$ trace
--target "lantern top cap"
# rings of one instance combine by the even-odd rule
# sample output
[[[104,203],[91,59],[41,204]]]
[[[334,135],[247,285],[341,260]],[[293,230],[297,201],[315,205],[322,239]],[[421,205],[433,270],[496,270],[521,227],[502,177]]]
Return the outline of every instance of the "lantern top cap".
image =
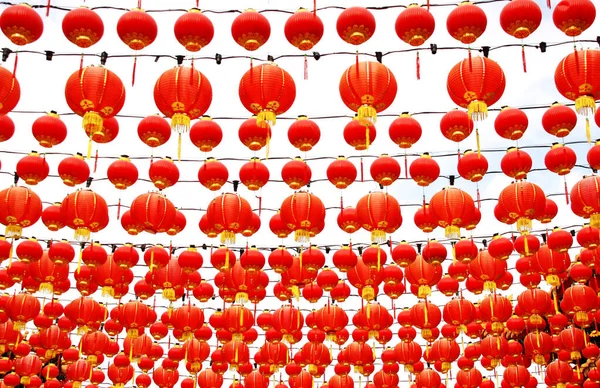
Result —
[[[467,0],[468,1],[462,1],[457,5],[459,6],[472,5],[472,3],[471,2]]]
[[[418,8],[416,7],[420,8],[420,5],[417,3],[411,3],[406,7],[409,8]]]
[[[190,13],[202,13],[202,11],[198,8],[195,7],[190,9],[187,11]]]
[[[206,121],[212,121],[212,117],[208,115],[203,115],[201,118],[201,120]]]

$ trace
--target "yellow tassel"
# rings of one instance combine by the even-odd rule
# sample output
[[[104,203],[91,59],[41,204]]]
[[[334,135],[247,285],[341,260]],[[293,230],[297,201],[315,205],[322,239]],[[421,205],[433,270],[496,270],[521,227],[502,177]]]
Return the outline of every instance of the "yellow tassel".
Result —
[[[150,252],[150,270],[151,272],[154,268],[154,250],[153,248]]]
[[[274,112],[272,111],[262,111],[257,114],[257,125],[263,127],[268,125],[272,126],[276,124],[276,116]]]
[[[362,106],[358,108],[357,112],[359,121],[360,120],[367,120],[370,122],[375,123],[376,121],[376,110],[373,106],[369,105],[362,105]]]
[[[229,251],[227,248],[226,250],[225,263],[223,267],[223,269],[228,269],[229,267]]]
[[[299,255],[299,263],[300,273],[302,273],[303,267],[303,256],[302,247]]]
[[[79,274],[81,269],[82,255],[82,253],[83,249],[80,249],[79,257],[78,258],[77,269],[77,273]]]
[[[586,134],[587,142],[590,143],[591,143],[591,131],[589,119],[590,118],[586,117]]]
[[[88,142],[87,155],[87,156],[88,161],[91,157],[92,147],[93,142],[91,137],[90,137]]]
[[[182,161],[181,160],[181,156],[182,140],[182,135],[183,134],[179,133],[178,138],[178,143],[177,154],[178,162]]]
[[[269,159],[270,147],[270,136],[267,136],[266,141],[266,155],[265,159],[267,160]]]
[[[524,246],[525,256],[529,256],[529,250],[528,243],[527,234],[523,234],[524,240]]]
[[[475,131],[476,135],[476,142],[478,158],[480,158],[481,154],[480,137],[479,132],[477,127]]]
[[[377,270],[380,271],[381,267],[381,248],[382,247],[378,246],[377,259]]]
[[[469,103],[468,108],[468,113],[470,117],[471,117],[473,121],[481,121],[487,118],[488,112],[488,108],[486,103],[478,100],[474,100]]]
[[[578,97],[575,101],[576,109],[577,113],[581,115],[588,116],[595,114],[596,110],[596,106],[594,98],[591,96],[586,95]]]
[[[365,128],[366,128],[365,141],[365,146],[367,151],[370,145],[370,138],[369,123],[366,123]]]
[[[425,304],[425,306],[423,310],[424,319],[424,323],[427,325],[429,323],[428,318],[428,313],[427,304]]]
[[[370,310],[371,312],[370,305],[371,305],[370,302],[369,302],[366,307],[366,315],[367,319],[370,319]]]
[[[176,113],[172,116],[171,121],[171,128],[179,134],[184,133],[188,131],[190,127],[190,118],[184,113]]]

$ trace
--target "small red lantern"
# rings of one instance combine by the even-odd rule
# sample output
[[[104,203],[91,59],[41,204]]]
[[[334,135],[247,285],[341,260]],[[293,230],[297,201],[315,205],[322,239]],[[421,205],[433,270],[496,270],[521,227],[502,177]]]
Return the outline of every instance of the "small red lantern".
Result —
[[[466,150],[460,158],[457,167],[458,171],[461,177],[472,182],[477,182],[481,181],[488,170],[488,161],[483,155],[479,155],[471,150]]]
[[[577,160],[577,156],[574,150],[560,143],[554,143],[551,149],[546,154],[544,161],[546,168],[560,176],[569,174],[576,164]]]
[[[325,207],[320,199],[313,194],[307,192],[299,191],[286,198],[282,203],[280,210],[281,219],[289,228],[295,231],[295,240],[299,242],[308,242],[311,235],[310,230],[324,224],[325,214]]]
[[[521,110],[517,108],[503,107],[494,122],[495,129],[499,136],[505,139],[512,140],[519,140],[524,134],[528,127],[528,119],[526,114]]]
[[[42,221],[48,230],[53,231],[57,231],[61,229],[65,226],[64,220],[62,214],[60,210],[61,203],[58,202],[48,206],[42,211],[41,215]]]
[[[43,148],[50,148],[63,142],[67,135],[67,128],[63,121],[61,120],[56,112],[52,111],[50,113],[35,120],[32,126],[32,132],[34,137]]]
[[[252,210],[248,201],[236,194],[227,193],[221,195],[213,200],[208,206],[207,213],[207,217],[208,223],[214,225],[217,230],[221,231],[221,242],[225,244],[233,244],[235,241],[235,235],[244,231],[251,221],[252,215]]]
[[[62,24],[62,29],[65,36],[69,41],[81,48],[88,48],[95,44],[102,38],[104,31],[104,25],[102,20],[98,14],[92,10],[86,7],[79,7],[68,12],[63,19]]]
[[[532,159],[528,153],[515,147],[509,147],[506,154],[503,157],[501,161],[501,169],[504,174],[509,177],[517,180],[521,180],[527,178],[527,173],[531,170],[533,162]]]
[[[134,225],[143,225],[143,230],[151,234],[166,232],[173,224],[176,214],[176,209],[172,202],[167,197],[160,193],[152,192],[140,195],[133,200],[129,211],[131,215]],[[124,219],[126,212],[123,216]]]
[[[166,157],[161,160],[155,161],[150,165],[148,174],[150,179],[154,185],[157,189],[162,190],[172,186],[178,182],[180,175],[179,170],[177,166],[170,157]]]
[[[14,109],[20,100],[20,96],[21,92],[19,83],[15,76],[10,71],[3,67],[0,67],[0,101],[2,101],[2,105],[0,105],[0,115],[5,115]]]
[[[14,134],[15,129],[15,125],[11,118],[9,116],[3,115],[4,116],[0,116],[0,142],[3,142],[9,140]]]
[[[440,172],[440,168],[438,163],[427,153],[423,153],[419,158],[414,160],[410,165],[409,172],[411,177],[419,186],[426,187],[430,184],[434,182],[439,176]]]
[[[355,45],[359,45],[369,40],[375,32],[376,26],[376,20],[372,13],[367,9],[363,7],[349,7],[342,12],[338,17],[336,24],[337,32],[341,39],[350,44]]]
[[[376,121],[377,112],[381,112],[388,108],[393,102],[396,96],[397,90],[397,85],[395,77],[389,68],[378,62],[372,62],[360,62],[349,67],[343,74],[340,80],[339,88],[341,99],[348,108],[357,113],[359,121],[366,120],[372,122]],[[353,8],[349,8],[345,12]]]
[[[572,187],[570,195],[571,205],[571,209],[577,216],[590,219],[590,225],[596,228],[600,227],[600,190],[598,190],[600,183],[600,177],[594,176],[588,176],[590,177],[585,177],[579,181]]]
[[[417,4],[411,4],[401,12],[398,16],[395,23],[395,30],[399,38],[406,43],[414,47],[420,46],[427,40],[428,40],[435,30],[435,19],[428,9],[422,7]]]
[[[542,117],[542,126],[546,132],[554,136],[561,138],[568,136],[575,127],[577,123],[577,115],[573,109],[564,105],[554,102],[544,113]]]
[[[16,169],[16,174],[29,185],[36,185],[47,177],[49,173],[49,166],[45,158],[45,155],[43,156],[34,151],[28,155],[23,157],[17,162]]]
[[[417,142],[422,137],[422,130],[421,126],[417,120],[413,118],[407,113],[403,113],[390,124],[389,131],[389,136],[391,140],[401,148],[405,149],[409,148]]]
[[[472,197],[464,191],[455,187],[450,186],[439,192],[433,195],[430,201],[430,208],[437,219],[440,227],[445,228],[445,237],[457,239],[460,235],[460,228],[466,226],[464,222],[470,218],[475,206]]]
[[[328,180],[338,189],[345,189],[355,181],[357,176],[357,170],[355,166],[348,160],[344,156],[339,156],[336,161],[333,162],[328,166],[326,171]]]
[[[235,18],[231,26],[232,37],[240,46],[249,51],[255,51],[267,42],[270,36],[271,30],[270,24],[267,18],[253,9],[247,9]]]
[[[139,8],[135,8],[121,15],[117,23],[117,33],[122,41],[133,50],[141,50],[153,43],[157,37],[158,31],[158,27],[156,22],[152,16]]]
[[[6,226],[5,235],[10,238],[21,238],[22,228],[31,226],[39,220],[42,212],[42,204],[39,196],[28,188],[18,186],[14,186],[0,191],[0,223]]]
[[[343,133],[344,139],[348,145],[352,146],[356,151],[365,151],[373,143],[376,137],[376,128],[372,123],[366,120],[359,120],[357,115],[346,125]]]
[[[221,127],[209,116],[202,116],[200,120],[195,123],[191,126],[189,134],[191,142],[202,152],[210,152],[222,142],[223,134]]]
[[[589,149],[586,158],[590,168],[598,170],[599,168],[600,170],[600,140],[597,140],[595,145]]]
[[[108,207],[106,202],[103,197],[89,189],[82,189],[66,196],[61,205],[61,212],[66,225],[75,231],[75,239],[79,241],[89,241],[91,232],[103,229],[108,222]]]
[[[448,32],[453,38],[464,44],[472,44],[485,32],[487,25],[487,18],[485,12],[479,7],[468,1],[464,1],[459,4],[457,8],[453,9],[447,17],[446,24]]]
[[[22,46],[34,42],[40,38],[44,29],[44,25],[42,19],[39,15],[30,5],[24,3],[12,5],[5,9],[0,16],[0,27],[5,36],[15,45]]]
[[[270,62],[252,68],[243,75],[239,85],[239,94],[240,100],[246,109],[251,113],[257,115],[257,124],[260,125],[265,122],[272,126],[275,124],[277,115],[285,113],[292,105],[296,97],[296,86],[293,79],[289,73],[272,62]]]
[[[323,36],[324,30],[324,26],[322,21],[316,14],[316,12],[310,12],[302,7],[285,22],[284,33],[289,43],[302,51],[306,51],[311,49],[320,41]]]
[[[523,233],[531,231],[532,225],[532,220],[543,213],[546,205],[546,197],[542,189],[538,186],[530,182],[522,181],[518,181],[509,185],[502,190],[498,198],[498,204],[511,218],[517,222],[517,230]]]
[[[347,233],[351,234],[361,229],[361,225],[358,219],[358,215],[356,209],[352,207],[346,207],[341,210],[337,218],[337,223],[340,229]]]
[[[199,9],[193,8],[178,18],[175,23],[174,28],[175,37],[182,46],[184,46],[187,51],[194,52],[200,51],[204,47],[208,45],[212,41],[214,34],[214,28],[212,23],[209,18],[204,15]]]
[[[301,115],[295,122],[291,124],[288,130],[288,139],[293,146],[303,152],[310,151],[318,142],[320,140],[321,134],[319,126],[313,121],[309,120],[307,116]]]
[[[311,169],[305,161],[298,157],[286,163],[282,168],[281,172],[282,180],[293,190],[298,190],[303,187],[310,183],[312,175]]]
[[[387,239],[387,233],[392,233],[398,229],[402,223],[402,219],[399,202],[390,194],[379,192],[373,192],[361,198],[358,202],[356,207],[359,220],[363,228],[371,233],[371,241],[375,243],[384,243]]]
[[[277,237],[282,239],[287,238],[292,231],[283,221],[279,212],[278,212],[272,216],[269,222],[269,227],[272,233],[276,235]]]
[[[504,6],[500,14],[500,23],[503,30],[508,34],[518,39],[524,39],[528,37],[539,27],[542,19],[542,13],[540,8],[534,0],[514,0]]]
[[[138,125],[138,135],[141,141],[150,147],[154,148],[166,143],[169,139],[171,135],[171,129],[169,123],[163,118],[158,115],[153,115],[142,119]]]
[[[468,137],[473,132],[474,125],[473,121],[465,111],[455,109],[445,113],[440,122],[440,129],[442,134],[449,140],[459,143]]]
[[[270,176],[270,173],[268,169],[265,164],[261,163],[260,158],[253,157],[250,161],[244,164],[240,169],[239,174],[240,182],[245,186],[251,191],[255,191],[260,190],[263,186],[267,184]]]
[[[205,187],[212,191],[218,191],[227,181],[229,174],[226,166],[222,163],[213,158],[207,158],[204,164],[200,168],[198,172],[198,181]]]
[[[86,182],[90,175],[90,169],[88,165],[84,160],[82,154],[78,153],[73,156],[63,159],[58,166],[58,173],[64,184],[70,187],[73,187]]]
[[[386,154],[383,154],[372,163],[370,169],[370,173],[373,180],[383,186],[388,186],[397,180],[401,172],[401,168],[399,163],[395,159],[391,157]]]
[[[110,182],[119,190],[123,190],[133,185],[138,179],[138,171],[136,166],[129,159],[126,155],[122,155],[119,159],[110,164],[107,170],[107,176]]]
[[[429,204],[424,204],[426,205],[420,207],[415,213],[413,219],[416,226],[425,233],[430,233],[438,226],[438,222],[435,216],[430,209]]]
[[[240,140],[246,147],[252,151],[258,151],[269,144],[272,134],[270,125],[265,122],[259,124],[256,116],[253,116],[242,123],[238,131],[238,136]]]
[[[592,25],[595,19],[596,14],[596,10],[593,2],[589,0],[562,0],[556,5],[552,16],[555,26],[569,37],[575,37],[580,35]]]

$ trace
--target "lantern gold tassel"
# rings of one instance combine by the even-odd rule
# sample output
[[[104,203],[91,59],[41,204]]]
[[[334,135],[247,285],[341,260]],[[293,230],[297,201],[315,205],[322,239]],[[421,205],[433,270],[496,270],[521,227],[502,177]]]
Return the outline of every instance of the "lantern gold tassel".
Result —
[[[276,113],[270,110],[263,110],[257,114],[257,125],[263,127],[267,124],[271,126],[275,125],[276,123]]]
[[[11,224],[6,227],[5,233],[6,237],[11,238],[20,238],[22,233],[22,228],[20,225],[16,224]]]
[[[481,121],[487,118],[488,112],[488,108],[486,103],[478,100],[474,100],[469,103],[468,108],[468,113],[472,120],[477,121]]]
[[[178,135],[177,156],[178,163],[179,162],[181,161],[181,157],[182,139],[182,135],[180,132]]]
[[[590,118],[586,117],[586,138],[588,143],[591,143],[591,131],[589,119]]]
[[[171,119],[171,128],[179,134],[184,133],[188,131],[190,127],[190,118],[184,113],[174,113]]]
[[[600,213],[595,213],[590,216],[590,226],[596,228],[600,227]]]
[[[230,231],[223,231],[220,236],[221,243],[228,245],[234,244],[236,239],[235,238],[235,233],[234,233]]]
[[[478,128],[477,127],[475,131],[476,137],[476,141],[477,153],[479,159],[481,156],[481,152],[480,137]]]
[[[377,112],[375,108],[373,106],[369,105],[362,105],[362,106],[358,108],[357,112],[359,121],[360,120],[365,120],[365,119],[373,123],[375,123],[376,122]]]
[[[52,294],[53,292],[53,284],[48,282],[44,282],[40,284],[39,291],[42,293],[48,294]]]
[[[91,135],[88,141],[87,154],[87,158],[88,160],[92,157],[91,156],[93,141]]]
[[[431,294],[431,287],[427,285],[420,285],[418,289],[418,297],[420,298],[424,298]]]
[[[575,108],[578,114],[588,116],[593,115],[596,111],[596,106],[594,98],[591,96],[586,95],[578,97],[575,101]]]
[[[74,235],[75,240],[80,241],[89,241],[91,237],[91,233],[89,229],[85,228],[81,227],[83,228],[77,228]]]
[[[380,244],[385,242],[387,237],[385,231],[376,229],[378,230],[373,230],[371,233],[371,240],[373,243],[377,243]]]
[[[267,136],[266,141],[266,154],[265,159],[267,160],[269,159],[270,149],[270,136]]]
[[[445,228],[445,237],[448,238],[457,239],[460,235],[460,229],[458,226],[454,225],[450,225]]]
[[[102,296],[104,297],[111,296],[109,297],[114,297],[114,288],[111,286],[105,286],[103,287],[102,288]]]
[[[162,290],[162,297],[168,300],[174,300],[175,298],[175,290],[172,288],[166,288]]]
[[[244,305],[244,304],[248,302],[248,294],[245,292],[238,292],[236,295],[236,303]]]
[[[94,133],[102,132],[103,126],[103,120],[101,116],[96,112],[91,111],[85,113],[83,117],[83,128],[91,134],[96,134]]]
[[[361,297],[366,300],[369,301],[373,300],[375,296],[374,289],[372,286],[364,286],[361,292]]]
[[[531,231],[532,227],[532,220],[527,218],[522,217],[517,220],[517,226],[518,230],[522,233]]]
[[[365,149],[369,150],[368,149],[370,145],[370,129],[369,124],[368,122],[365,126]],[[361,180],[362,182],[362,177]]]

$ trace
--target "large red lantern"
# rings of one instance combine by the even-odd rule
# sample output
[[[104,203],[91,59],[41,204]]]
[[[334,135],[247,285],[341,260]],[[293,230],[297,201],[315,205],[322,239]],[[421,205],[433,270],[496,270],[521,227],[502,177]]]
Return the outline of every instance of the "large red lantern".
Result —
[[[295,240],[299,242],[308,242],[311,235],[311,231],[325,224],[325,207],[322,201],[316,195],[303,191],[299,191],[288,197],[283,201],[280,210],[280,215],[283,222],[291,229],[295,231]]]
[[[534,0],[514,0],[504,6],[500,14],[500,23],[503,30],[508,34],[518,39],[525,39],[539,27],[542,19],[542,13],[540,8]]]
[[[361,198],[358,202],[356,207],[359,220],[363,228],[371,233],[371,241],[375,243],[384,243],[387,239],[387,233],[392,233],[398,229],[402,223],[402,219],[400,206],[397,200],[389,194],[381,192],[373,192]]]
[[[240,100],[246,109],[257,116],[257,124],[265,122],[272,126],[275,124],[277,115],[285,113],[292,105],[296,96],[296,86],[293,79],[289,73],[272,62],[269,62],[252,68],[246,72],[240,81],[239,88],[239,94]]]
[[[102,38],[104,31],[104,25],[102,20],[96,12],[86,7],[79,7],[68,12],[63,19],[62,24],[62,29],[65,36],[69,41],[81,48],[88,48],[95,44]]]
[[[546,204],[546,198],[542,189],[534,183],[523,181],[519,181],[509,185],[500,192],[498,199],[498,204],[509,216],[513,220],[511,223],[517,222],[517,230],[523,233],[531,231],[532,227],[532,220],[544,212]]]
[[[380,62],[360,62],[351,66],[345,71],[340,80],[339,89],[342,100],[347,107],[358,114],[359,121],[366,119],[375,123],[377,113],[385,110],[392,104],[396,96],[397,90],[397,85],[396,80],[391,70]]]
[[[205,115],[197,122],[191,126],[189,134],[191,142],[202,152],[210,152],[221,143],[223,136],[222,130],[218,123],[214,122],[211,117]]]
[[[32,125],[32,134],[42,147],[46,148],[50,148],[63,142],[67,135],[67,128],[62,119],[61,121],[57,113],[53,111],[36,119]]]
[[[593,1],[589,0],[562,0],[556,5],[552,16],[555,26],[559,29],[566,35],[570,37],[574,37],[578,36],[591,26],[595,20],[596,10]]]
[[[401,148],[405,149],[409,148],[417,142],[422,137],[422,128],[419,122],[407,113],[403,113],[390,124],[389,131],[389,136],[391,140]]]
[[[159,77],[154,86],[154,101],[159,110],[166,116],[171,119],[171,128],[181,135],[190,129],[190,121],[198,118],[204,114],[208,109],[212,101],[212,86],[204,74],[193,68],[182,66],[178,66],[166,71]]]
[[[0,27],[5,36],[15,45],[22,46],[34,42],[40,38],[44,29],[44,25],[42,19],[39,15],[30,5],[24,3],[12,5],[5,9],[0,16]]]
[[[428,9],[422,7],[416,4],[411,4],[398,15],[395,24],[395,29],[398,37],[406,43],[414,47],[422,45],[433,33],[435,29],[435,19]]]
[[[596,228],[600,227],[600,177],[596,176],[589,176],[583,178],[574,185],[570,192],[571,209],[575,215],[586,219],[590,218],[590,225]]]
[[[320,140],[321,134],[319,126],[313,121],[306,116],[300,115],[294,123],[291,124],[288,130],[288,139],[293,146],[303,152],[310,151],[318,142]]]
[[[271,29],[269,21],[265,16],[253,9],[247,9],[235,18],[231,26],[232,37],[240,46],[249,51],[254,51],[256,50],[266,43],[270,36]]]
[[[103,229],[108,222],[108,207],[106,202],[103,197],[89,189],[82,189],[66,196],[61,205],[61,213],[66,225],[75,231],[75,239],[81,241],[89,241],[92,231],[96,231]]]
[[[207,211],[207,219],[209,224],[214,226],[220,233],[221,242],[228,245],[235,243],[235,235],[244,231],[250,223],[252,218],[252,209],[248,201],[236,194],[229,193],[225,193],[212,200],[208,206]]]
[[[65,96],[68,104],[72,111],[76,114],[83,117],[83,127],[90,137],[99,143],[106,135],[102,120],[114,117],[123,107],[126,95],[124,86],[120,78],[113,72],[101,66],[98,67],[90,66],[74,72],[67,81],[65,89]]]
[[[475,206],[472,197],[464,191],[458,188],[451,186],[433,195],[430,201],[429,207],[438,221],[439,226],[445,228],[445,237],[457,239],[460,235],[460,228],[466,226],[465,221],[470,220],[473,210]]]
[[[301,8],[295,13],[285,22],[284,33],[289,43],[303,51],[311,50],[322,38],[324,31],[324,26],[322,21],[316,14],[316,12],[310,12],[303,8]]]
[[[487,25],[487,18],[485,12],[478,6],[468,1],[462,1],[457,8],[453,9],[448,16],[446,22],[448,33],[455,39],[464,44],[472,44],[485,32]]]
[[[376,26],[376,20],[372,13],[366,8],[356,6],[358,7],[350,7],[344,10],[338,17],[336,24],[337,32],[341,39],[350,44],[355,45],[359,45],[369,40],[375,32]]]
[[[214,28],[212,23],[209,18],[204,15],[199,9],[194,8],[181,16],[175,21],[174,30],[175,36],[179,43],[191,52],[195,52],[199,51],[210,43],[214,35]]]
[[[152,234],[165,232],[170,229],[174,222],[176,214],[176,209],[172,202],[162,193],[152,192],[140,195],[133,200],[129,211],[134,221],[141,223],[144,227],[144,231]]]
[[[152,16],[139,8],[134,8],[122,15],[117,22],[117,33],[122,41],[133,50],[141,50],[153,43],[157,36],[158,32],[158,27],[156,22]]]
[[[18,103],[20,99],[21,92],[19,83],[15,76],[8,70],[4,67],[0,67],[0,100],[2,103],[0,106],[0,115],[5,115],[14,109]]]
[[[17,186],[13,186],[0,192],[0,223],[6,226],[5,236],[12,238],[21,238],[22,228],[31,226],[39,220],[42,210],[42,204],[39,196],[28,188]]]
[[[454,66],[449,73],[447,83],[447,89],[451,98],[457,105],[468,109],[469,116],[475,121],[481,121],[487,117],[487,109],[501,98],[504,91],[506,82],[504,73],[501,67],[494,61],[485,57],[476,57],[471,60],[465,59]]]

